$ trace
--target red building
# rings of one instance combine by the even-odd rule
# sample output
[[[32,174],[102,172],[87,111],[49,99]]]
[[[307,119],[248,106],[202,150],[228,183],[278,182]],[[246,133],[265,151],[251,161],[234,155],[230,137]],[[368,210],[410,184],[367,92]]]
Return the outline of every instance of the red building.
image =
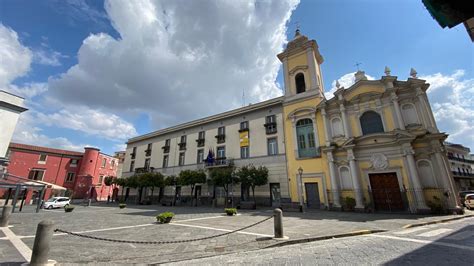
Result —
[[[45,193],[44,198],[46,200],[52,196],[61,195],[72,195],[73,198],[80,199],[84,199],[107,200],[109,195],[113,198],[113,192],[117,193],[112,186],[105,186],[104,181],[106,176],[116,177],[118,161],[116,158],[100,152],[98,148],[85,147],[83,152],[78,152],[37,146],[15,143],[10,143],[7,157],[9,161],[7,168],[8,175],[46,184],[48,188]],[[28,203],[37,196],[33,190],[28,190],[25,201]]]

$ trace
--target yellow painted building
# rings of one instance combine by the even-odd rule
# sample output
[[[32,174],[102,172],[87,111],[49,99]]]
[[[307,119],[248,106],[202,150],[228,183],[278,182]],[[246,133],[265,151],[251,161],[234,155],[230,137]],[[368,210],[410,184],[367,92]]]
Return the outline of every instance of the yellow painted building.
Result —
[[[323,60],[316,42],[297,32],[294,38],[278,56],[282,63],[285,82],[285,94],[283,101],[283,115],[289,189],[292,202],[299,203],[301,208],[354,209],[360,211],[392,211],[427,212],[439,205],[447,209],[456,209],[457,205],[452,179],[447,163],[443,142],[447,135],[438,131],[426,94],[429,84],[416,77],[416,71],[412,70],[408,81],[398,81],[396,76],[391,76],[388,67],[380,80],[368,80],[362,70],[355,73],[355,84],[348,88],[343,88],[338,84],[333,98],[327,100],[324,95],[323,78],[321,67]]]

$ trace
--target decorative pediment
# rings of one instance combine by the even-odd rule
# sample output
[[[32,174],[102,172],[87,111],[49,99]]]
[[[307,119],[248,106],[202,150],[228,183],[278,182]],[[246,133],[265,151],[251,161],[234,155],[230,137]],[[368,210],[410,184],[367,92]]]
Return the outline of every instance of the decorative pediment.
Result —
[[[295,72],[302,71],[306,71],[308,68],[308,66],[297,66],[293,68],[289,71],[289,75],[292,76],[295,74],[297,73]]]
[[[402,143],[408,143],[415,139],[415,136],[407,132],[401,131],[397,131],[399,132],[379,133],[366,135],[358,137],[354,139],[354,143],[358,146],[367,146],[388,145],[398,145]]]
[[[312,107],[302,107],[297,109],[296,109],[289,113],[288,115],[288,119],[292,119],[307,116],[314,116],[317,110],[316,108]]]

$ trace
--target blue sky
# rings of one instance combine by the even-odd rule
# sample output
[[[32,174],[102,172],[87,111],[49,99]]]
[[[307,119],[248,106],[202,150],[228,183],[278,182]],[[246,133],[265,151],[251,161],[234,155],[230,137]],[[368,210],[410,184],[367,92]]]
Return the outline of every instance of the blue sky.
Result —
[[[348,87],[357,62],[368,75],[375,78],[382,76],[384,67],[389,66],[395,76],[402,80],[407,78],[411,67],[415,68],[420,76],[433,85],[429,96],[439,127],[450,134],[450,140],[474,148],[474,114],[473,47],[464,27],[460,25],[452,29],[443,29],[433,20],[420,1],[378,1],[374,0],[344,1],[252,1],[239,3],[198,1],[186,5],[178,1],[117,1],[111,2],[79,0],[53,1],[4,0],[0,2],[0,36],[9,47],[0,47],[12,55],[3,65],[7,74],[0,78],[0,88],[25,96],[29,111],[23,114],[14,137],[15,141],[62,148],[81,150],[84,145],[97,146],[107,153],[123,148],[123,144],[129,137],[237,107],[242,104],[241,96],[244,89],[247,102],[255,102],[281,95],[282,83],[281,67],[276,57],[287,39],[293,38],[296,22],[300,25],[301,32],[317,41],[324,59],[323,72],[326,91],[330,91],[336,78]]]

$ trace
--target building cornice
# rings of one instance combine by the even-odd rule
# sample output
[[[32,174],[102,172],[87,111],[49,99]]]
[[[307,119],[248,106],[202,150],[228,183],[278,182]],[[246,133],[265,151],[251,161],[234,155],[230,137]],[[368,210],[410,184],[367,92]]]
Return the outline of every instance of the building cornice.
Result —
[[[4,107],[8,109],[10,109],[16,111],[20,113],[28,110],[28,109],[21,106],[12,104],[4,101],[0,101],[0,107]]]
[[[283,101],[283,96],[275,98],[262,102],[256,104],[252,104],[247,106],[232,110],[222,113],[203,118],[180,124],[167,128],[159,130],[146,134],[132,138],[127,141],[127,144],[129,144],[162,135],[198,126],[237,116],[269,107],[277,105],[281,105]]]

